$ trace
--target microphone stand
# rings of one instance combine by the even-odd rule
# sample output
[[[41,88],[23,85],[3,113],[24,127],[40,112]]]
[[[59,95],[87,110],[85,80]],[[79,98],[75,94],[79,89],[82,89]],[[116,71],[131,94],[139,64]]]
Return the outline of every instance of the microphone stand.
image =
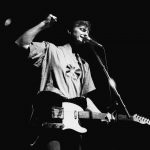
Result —
[[[108,80],[109,85],[110,85],[116,94],[119,98],[120,101],[129,119],[130,117],[130,115],[121,97],[116,88],[116,83],[115,82],[110,76],[107,70],[101,60],[98,54],[94,48],[92,48],[92,49],[98,60],[100,64],[103,68],[105,74]],[[97,42],[93,40],[92,39],[92,44],[94,44],[104,49],[105,50],[103,46]]]

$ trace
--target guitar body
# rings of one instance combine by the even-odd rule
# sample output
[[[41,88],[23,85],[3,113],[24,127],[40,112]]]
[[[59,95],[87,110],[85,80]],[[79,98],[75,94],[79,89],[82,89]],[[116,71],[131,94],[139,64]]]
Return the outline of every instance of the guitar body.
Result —
[[[64,130],[69,129],[71,129],[80,133],[84,133],[88,130],[80,125],[78,112],[81,111],[83,111],[86,107],[86,100],[82,98],[77,98],[69,100],[67,100],[57,94],[50,92],[43,92],[39,94],[36,100],[37,100],[35,105],[32,106],[34,106],[30,121],[31,125],[36,127],[40,127],[57,128]]]
[[[62,130],[71,129],[80,133],[84,133],[87,132],[87,129],[81,126],[79,121],[81,118],[88,119],[98,119],[105,120],[106,114],[107,113],[102,113],[92,112],[92,113],[88,111],[84,111],[83,108],[76,104],[69,102],[62,102],[62,107],[52,107],[51,114],[51,120],[48,122],[43,123],[42,125],[45,126],[58,128],[62,128]],[[61,122],[56,122],[57,119],[57,121],[59,120]],[[55,122],[52,122],[53,121]]]
[[[35,118],[33,116],[33,120],[34,124],[38,125],[39,126],[51,128],[61,128],[62,130],[71,129],[80,133],[84,133],[87,132],[87,129],[81,126],[79,120],[79,112],[84,112],[83,109],[83,108],[76,104],[68,102],[62,102],[62,106],[60,107],[57,106],[49,107],[49,112],[47,109],[45,112],[44,111],[42,115],[38,113]]]
[[[63,102],[62,106],[64,110],[62,122],[63,124],[63,128],[62,128],[63,130],[68,129],[72,129],[78,132],[83,133],[87,132],[87,129],[81,126],[80,127],[79,120],[78,112],[83,111],[83,109],[79,106],[75,104],[66,102]]]

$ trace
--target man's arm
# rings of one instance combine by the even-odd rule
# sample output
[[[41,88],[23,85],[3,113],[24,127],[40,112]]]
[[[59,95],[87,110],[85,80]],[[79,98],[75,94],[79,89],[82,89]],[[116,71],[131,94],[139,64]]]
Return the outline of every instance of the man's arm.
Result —
[[[22,47],[26,49],[28,48],[30,44],[34,39],[38,33],[39,33],[43,30],[49,27],[50,27],[50,26],[52,23],[57,21],[57,18],[51,14],[49,14],[47,18],[43,21],[39,23],[39,24],[28,30],[19,37],[15,42],[17,45]]]
[[[91,99],[87,97],[86,99],[87,103],[87,110],[91,110],[89,111],[94,112],[101,113],[101,112],[96,106]]]
[[[102,113],[96,106],[91,99],[87,97],[86,99],[87,103],[87,110],[92,111],[90,112]],[[106,116],[107,116],[106,120],[102,120],[102,121],[106,121],[109,122],[115,118],[108,112]]]

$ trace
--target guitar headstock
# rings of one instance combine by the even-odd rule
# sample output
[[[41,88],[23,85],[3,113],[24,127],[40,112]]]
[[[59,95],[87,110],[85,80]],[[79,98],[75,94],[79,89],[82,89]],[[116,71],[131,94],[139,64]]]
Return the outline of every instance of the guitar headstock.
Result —
[[[146,124],[150,125],[150,119],[140,116],[136,114],[135,113],[132,117],[133,121],[138,122],[142,124]]]

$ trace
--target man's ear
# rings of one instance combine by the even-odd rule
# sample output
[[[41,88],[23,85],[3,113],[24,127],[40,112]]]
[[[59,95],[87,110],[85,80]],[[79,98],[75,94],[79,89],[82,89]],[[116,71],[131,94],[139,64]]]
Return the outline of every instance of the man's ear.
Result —
[[[67,34],[70,35],[71,35],[71,34],[70,30],[67,30]]]

